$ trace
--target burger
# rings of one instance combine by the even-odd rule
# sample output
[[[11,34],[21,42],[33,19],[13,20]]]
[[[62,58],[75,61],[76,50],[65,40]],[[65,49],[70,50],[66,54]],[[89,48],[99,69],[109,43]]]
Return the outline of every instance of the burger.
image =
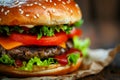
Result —
[[[81,65],[82,61],[82,59],[87,55],[87,51],[90,42],[89,39],[82,40],[79,38],[82,34],[82,30],[79,28],[83,22],[81,12],[79,7],[77,3],[76,4],[74,0],[8,0],[4,1],[2,0],[0,3],[0,74],[3,74],[8,76],[21,77],[45,76],[50,76],[63,75],[71,73],[79,69]]]

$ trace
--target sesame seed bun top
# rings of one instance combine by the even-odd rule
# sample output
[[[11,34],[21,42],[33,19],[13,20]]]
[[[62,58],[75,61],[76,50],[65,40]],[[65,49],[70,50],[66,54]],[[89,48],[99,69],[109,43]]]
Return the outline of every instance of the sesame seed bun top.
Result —
[[[68,24],[72,24],[81,19],[82,16],[78,4],[75,3],[74,0],[15,0],[17,1],[10,0],[6,0],[6,1],[2,3],[1,1],[0,4],[0,25],[53,25]]]

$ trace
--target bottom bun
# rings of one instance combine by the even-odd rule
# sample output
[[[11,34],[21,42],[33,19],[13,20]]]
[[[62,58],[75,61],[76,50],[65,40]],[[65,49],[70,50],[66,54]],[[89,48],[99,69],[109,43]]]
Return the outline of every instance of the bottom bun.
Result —
[[[59,64],[53,65],[52,64],[52,68],[48,67],[46,68],[48,69],[41,67],[44,69],[40,69],[40,66],[39,68],[35,66],[34,65],[34,69],[31,71],[23,71],[19,70],[12,66],[8,66],[1,64],[0,65],[0,73],[4,74],[10,77],[31,77],[46,76],[50,76],[63,75],[73,72],[77,70],[78,70],[78,69],[80,66],[82,62],[82,58],[78,59],[78,60],[76,64],[73,64],[69,66],[70,65],[63,66],[57,65]]]

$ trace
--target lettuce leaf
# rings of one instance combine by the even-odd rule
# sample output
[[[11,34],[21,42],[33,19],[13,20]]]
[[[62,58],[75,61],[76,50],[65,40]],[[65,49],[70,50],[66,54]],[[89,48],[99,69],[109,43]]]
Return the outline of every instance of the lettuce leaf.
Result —
[[[68,65],[72,64],[70,63],[76,64],[78,59],[80,58],[80,54],[78,53],[71,53],[70,55],[69,53],[67,60],[68,58]]]
[[[54,36],[55,32],[59,32],[62,31],[66,33],[67,34],[71,33],[70,32],[73,28],[74,27],[80,27],[83,23],[84,22],[81,18],[81,20],[71,25],[67,24],[59,25],[50,26],[46,25],[42,26],[41,27],[37,26],[34,27],[29,29],[29,31],[24,30],[23,28],[19,26],[11,27],[5,25],[1,25],[0,28],[0,34],[3,34],[8,36],[13,32],[24,33],[31,34],[35,34],[36,35],[37,33],[37,39],[39,39],[43,36]]]
[[[42,66],[49,66],[51,64],[55,64],[57,62],[52,58],[45,59],[43,62],[40,58],[36,57],[33,57],[35,58],[31,58],[28,62],[25,62],[24,60],[23,65],[24,66],[20,67],[20,70],[26,70],[31,71],[33,69],[33,65]]]
[[[73,40],[74,48],[79,49],[81,51],[82,51],[84,57],[88,56],[87,55],[90,44],[90,39],[86,38],[88,39],[83,40],[79,39],[80,38],[76,36],[72,38],[74,39]]]
[[[80,27],[84,22],[84,20],[82,19],[80,20],[73,25],[76,27]]]
[[[1,56],[0,59],[0,63],[1,63],[9,65],[13,65],[15,61],[16,60],[11,59],[8,55],[5,54]]]

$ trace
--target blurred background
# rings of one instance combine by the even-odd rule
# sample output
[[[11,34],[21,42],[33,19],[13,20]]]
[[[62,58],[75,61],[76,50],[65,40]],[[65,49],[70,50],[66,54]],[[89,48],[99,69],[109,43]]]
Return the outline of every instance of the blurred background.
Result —
[[[76,0],[76,1],[79,5],[82,11],[84,23],[81,28],[83,29],[83,37],[89,37],[91,40],[91,48],[105,48],[103,49],[113,48],[117,45],[120,44],[120,22],[119,24],[120,20],[120,0]]]

